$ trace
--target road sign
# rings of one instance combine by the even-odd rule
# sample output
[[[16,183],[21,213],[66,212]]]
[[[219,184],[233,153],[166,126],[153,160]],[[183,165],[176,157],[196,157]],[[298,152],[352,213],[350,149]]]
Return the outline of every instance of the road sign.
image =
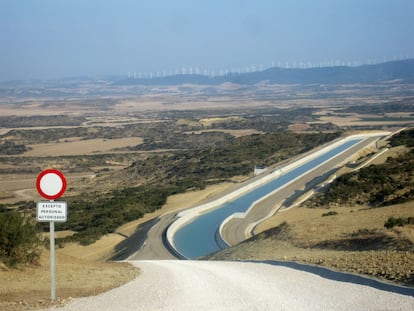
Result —
[[[57,199],[62,196],[66,189],[66,179],[62,172],[54,169],[49,169],[41,172],[38,176],[36,182],[36,187],[40,195],[46,199],[53,200]]]
[[[67,220],[67,203],[65,202],[51,201],[49,202],[38,202],[37,205],[37,221],[40,222],[66,222]]]
[[[50,222],[50,270],[51,292],[51,299],[53,302],[56,298],[56,284],[55,277],[56,279],[55,266],[55,222],[65,222],[67,219],[67,206],[66,202],[55,202],[54,200],[62,196],[66,189],[66,178],[60,171],[53,169],[49,169],[41,172],[38,176],[36,182],[36,187],[40,195],[46,199],[52,200],[48,202],[37,202],[37,222]]]

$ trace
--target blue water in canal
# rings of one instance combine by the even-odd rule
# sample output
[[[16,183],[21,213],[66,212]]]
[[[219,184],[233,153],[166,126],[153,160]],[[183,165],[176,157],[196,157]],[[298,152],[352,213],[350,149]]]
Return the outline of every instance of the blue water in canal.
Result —
[[[206,255],[219,250],[224,247],[223,244],[217,236],[217,232],[222,222],[232,214],[247,211],[252,204],[256,201],[279,188],[285,184],[327,161],[363,140],[361,139],[353,139],[345,142],[341,145],[304,164],[257,188],[250,191],[243,195],[199,216],[192,222],[185,225],[176,232],[174,236],[174,243],[176,248],[181,254],[190,259],[194,259],[198,257]]]

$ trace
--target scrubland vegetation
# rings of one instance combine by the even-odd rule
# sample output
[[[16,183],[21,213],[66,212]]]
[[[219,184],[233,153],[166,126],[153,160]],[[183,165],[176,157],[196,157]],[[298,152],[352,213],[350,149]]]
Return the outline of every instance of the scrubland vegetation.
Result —
[[[329,188],[322,194],[316,196],[307,202],[307,206],[314,207],[320,206],[341,205],[353,206],[358,205],[368,205],[373,207],[377,207],[408,202],[414,200],[414,130],[410,129],[402,132],[392,137],[389,143],[391,147],[404,145],[408,148],[406,152],[395,158],[389,157],[384,164],[376,165],[372,165],[362,168],[357,171],[345,174],[337,178]]]

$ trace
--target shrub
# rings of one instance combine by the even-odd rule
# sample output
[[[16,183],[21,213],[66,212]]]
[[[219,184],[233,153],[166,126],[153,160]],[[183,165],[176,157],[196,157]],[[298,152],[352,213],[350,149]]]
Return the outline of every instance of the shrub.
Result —
[[[21,154],[27,151],[28,149],[25,145],[21,144],[17,144],[11,141],[6,141],[2,143],[0,143],[0,154],[7,155],[14,155]]]
[[[409,223],[408,220],[408,218],[403,218],[399,217],[399,218],[390,217],[384,224],[384,228],[385,227],[388,229],[392,228],[395,226],[403,226]]]
[[[20,263],[36,263],[40,254],[38,248],[40,241],[37,235],[36,225],[33,219],[26,218],[18,212],[13,212],[9,211],[7,212],[0,213],[0,260],[4,262],[7,266],[14,266]]]
[[[339,214],[335,211],[330,211],[326,213],[324,213],[323,212],[322,217],[329,216],[333,216]]]

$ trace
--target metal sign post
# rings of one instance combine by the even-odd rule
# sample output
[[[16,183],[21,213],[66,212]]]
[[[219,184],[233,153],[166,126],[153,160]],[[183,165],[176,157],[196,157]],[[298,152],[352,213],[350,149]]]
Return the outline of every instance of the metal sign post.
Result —
[[[54,223],[52,220],[50,223],[50,271],[51,291],[51,299],[53,302],[56,298],[56,275],[55,254],[55,228]]]
[[[57,202],[53,200],[62,196],[66,189],[66,180],[64,176],[60,171],[54,170],[45,170],[40,173],[35,184],[40,195],[45,198],[51,200],[47,202],[37,202],[37,222],[50,222],[50,271],[51,293],[51,299],[53,302],[56,298],[56,275],[55,252],[55,222],[65,222],[67,219],[67,206],[66,202]]]

